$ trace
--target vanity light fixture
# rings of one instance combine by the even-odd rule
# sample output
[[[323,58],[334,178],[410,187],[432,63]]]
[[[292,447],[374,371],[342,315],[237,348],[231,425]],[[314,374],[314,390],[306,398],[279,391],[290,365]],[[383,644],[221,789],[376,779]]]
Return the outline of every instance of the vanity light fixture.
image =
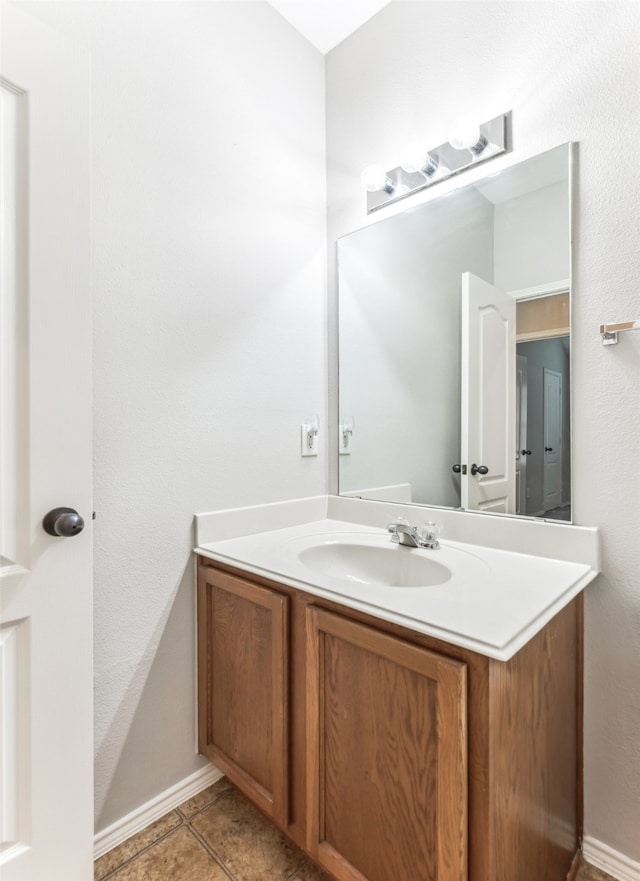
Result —
[[[362,185],[367,191],[367,213],[370,213],[455,175],[473,166],[506,152],[507,148],[507,126],[511,114],[504,114],[481,124],[467,116],[456,119],[450,128],[448,141],[431,150],[418,143],[413,142],[406,145],[401,154],[400,166],[388,171],[379,165],[371,165],[364,169],[361,176]]]
[[[383,167],[379,165],[369,165],[363,171],[361,175],[361,182],[363,187],[369,192],[377,192],[381,191],[389,195],[393,194],[395,187],[393,183],[387,175]]]
[[[438,169],[440,164],[438,159],[431,156],[425,147],[421,144],[417,142],[410,142],[402,149],[400,165],[405,172],[414,173],[419,172],[430,178]]]
[[[488,145],[487,138],[481,132],[480,124],[474,118],[467,116],[461,116],[454,121],[449,130],[449,143],[455,150],[469,150],[478,157]]]

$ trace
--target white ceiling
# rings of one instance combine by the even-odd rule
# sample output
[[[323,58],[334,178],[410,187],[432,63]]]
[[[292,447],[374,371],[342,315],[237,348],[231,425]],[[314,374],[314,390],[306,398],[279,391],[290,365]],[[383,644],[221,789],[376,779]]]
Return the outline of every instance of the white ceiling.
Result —
[[[324,54],[328,52],[388,4],[392,0],[267,0],[271,5],[310,42]]]

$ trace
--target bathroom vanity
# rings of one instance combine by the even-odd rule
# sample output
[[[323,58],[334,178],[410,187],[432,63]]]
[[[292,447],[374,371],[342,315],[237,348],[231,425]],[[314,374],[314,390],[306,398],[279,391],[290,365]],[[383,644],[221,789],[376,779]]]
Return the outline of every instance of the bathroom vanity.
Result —
[[[200,749],[286,833],[337,881],[563,881],[571,870],[581,839],[582,590],[599,573],[598,531],[556,522],[571,519],[570,344],[571,211],[574,146],[565,144],[438,197],[363,226],[337,241],[339,334],[337,495],[197,516]],[[395,533],[402,542],[433,534],[413,531],[423,521],[439,520],[444,538],[439,549],[393,545],[385,525],[404,516],[411,532]]]
[[[198,533],[199,747],[274,823],[337,881],[465,881],[563,881],[570,869],[580,838],[582,588],[598,573],[596,530],[506,520],[504,531],[494,525],[494,546],[456,542],[456,529],[485,531],[488,518],[448,512],[442,552],[392,546],[382,525],[398,511],[381,503],[326,498],[199,516]],[[531,545],[530,525],[547,557],[522,553],[517,544]],[[380,581],[365,568],[377,551]],[[407,561],[426,557],[425,569],[407,569]]]

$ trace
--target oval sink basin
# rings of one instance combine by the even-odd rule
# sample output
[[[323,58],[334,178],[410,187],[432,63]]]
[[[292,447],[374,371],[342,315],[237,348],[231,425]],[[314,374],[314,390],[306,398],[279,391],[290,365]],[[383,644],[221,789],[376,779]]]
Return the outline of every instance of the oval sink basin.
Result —
[[[399,587],[425,587],[443,584],[452,577],[452,571],[435,558],[428,555],[438,553],[389,544],[383,546],[358,543],[347,540],[321,543],[302,549],[297,557],[304,566],[326,576],[359,583]]]

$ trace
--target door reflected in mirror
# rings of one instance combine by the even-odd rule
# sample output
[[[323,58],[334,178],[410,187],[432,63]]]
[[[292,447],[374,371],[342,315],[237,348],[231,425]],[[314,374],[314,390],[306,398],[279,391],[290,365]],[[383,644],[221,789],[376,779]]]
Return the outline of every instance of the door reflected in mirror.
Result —
[[[570,144],[562,146],[339,239],[339,491],[343,495],[571,521],[570,353]]]

